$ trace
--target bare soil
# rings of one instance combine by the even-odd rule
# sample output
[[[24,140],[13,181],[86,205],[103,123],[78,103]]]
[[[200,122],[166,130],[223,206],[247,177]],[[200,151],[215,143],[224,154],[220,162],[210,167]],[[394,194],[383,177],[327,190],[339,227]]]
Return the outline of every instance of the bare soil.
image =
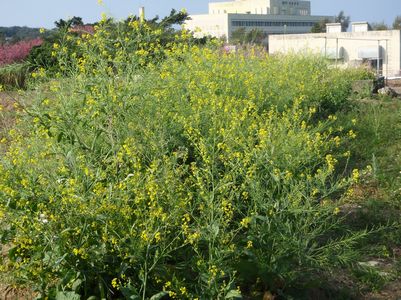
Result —
[[[401,79],[394,79],[392,80],[388,80],[387,85],[393,89],[397,94],[401,95]]]
[[[397,280],[397,281],[392,282],[386,286],[383,290],[379,292],[373,293],[367,295],[364,300],[397,300],[401,299],[401,280]]]
[[[15,92],[0,92],[0,105],[1,107],[0,112],[1,110],[0,119],[0,132],[5,132],[3,131],[12,126],[13,126],[14,122],[14,116],[13,112],[15,111],[14,107],[16,96],[17,98],[17,93]]]
[[[34,293],[26,289],[17,288],[13,288],[13,287],[0,284],[0,299],[3,300],[34,300],[37,295]]]

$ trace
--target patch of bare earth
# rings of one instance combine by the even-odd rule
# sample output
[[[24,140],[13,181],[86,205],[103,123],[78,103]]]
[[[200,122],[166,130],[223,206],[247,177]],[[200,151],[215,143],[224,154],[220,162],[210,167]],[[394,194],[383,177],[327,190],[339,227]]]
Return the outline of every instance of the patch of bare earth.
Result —
[[[4,137],[4,134],[14,126],[15,116],[15,107],[16,97],[19,95],[15,92],[6,92],[2,91],[4,92],[0,92],[0,108],[1,106],[0,115],[0,139]],[[0,300],[29,300],[34,299],[37,295],[28,289],[24,288],[14,287],[2,281],[0,276]],[[3,245],[1,253],[4,259],[7,255],[7,248]]]
[[[26,289],[16,288],[0,284],[0,299],[3,300],[30,300],[35,299],[36,295],[32,292]]]
[[[388,80],[387,85],[393,89],[398,95],[401,95],[401,79],[395,79],[393,80]]]
[[[374,293],[371,293],[365,296],[364,300],[397,300],[401,299],[401,280],[397,280],[397,281],[392,282],[385,287],[382,291]]]
[[[15,109],[14,106],[16,101],[15,100],[17,96],[17,93],[13,92],[0,92],[0,134],[11,128],[14,124],[14,113]]]

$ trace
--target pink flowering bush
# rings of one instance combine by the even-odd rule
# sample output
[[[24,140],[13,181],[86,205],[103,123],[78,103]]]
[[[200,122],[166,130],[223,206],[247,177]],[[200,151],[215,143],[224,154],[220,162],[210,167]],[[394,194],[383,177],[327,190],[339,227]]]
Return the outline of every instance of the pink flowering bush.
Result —
[[[39,38],[36,39],[21,41],[17,43],[10,45],[4,45],[0,46],[0,66],[9,64],[23,60],[27,57],[30,51],[34,46],[38,46],[42,44],[43,40]]]

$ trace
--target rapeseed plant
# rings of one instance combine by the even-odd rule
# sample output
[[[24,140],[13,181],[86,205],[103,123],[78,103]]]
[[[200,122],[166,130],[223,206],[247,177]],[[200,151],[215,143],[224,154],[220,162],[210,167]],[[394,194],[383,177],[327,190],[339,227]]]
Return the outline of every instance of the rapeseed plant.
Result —
[[[335,109],[342,108],[350,84],[345,72],[331,69],[319,58],[289,56],[272,57],[241,53],[223,55],[214,44],[204,47],[191,45],[188,32],[182,31],[166,47],[162,46],[163,33],[134,19],[119,30],[104,17],[93,34],[73,38],[81,56],[70,54],[62,42],[53,46],[63,73],[48,84],[33,105],[25,108],[16,127],[7,138],[11,142],[0,162],[0,212],[8,226],[1,226],[2,240],[13,247],[4,266],[19,282],[31,282],[43,297],[61,295],[67,291],[87,297],[94,296],[113,298],[149,298],[155,295],[181,299],[221,299],[241,295],[241,288],[276,292],[305,278],[305,270],[311,273],[354,263],[353,244],[366,233],[341,234],[341,215],[333,198],[345,192],[358,177],[356,171],[351,178],[336,178],[337,161],[344,158],[337,150],[344,140],[354,137],[354,132],[342,133],[336,129]],[[328,238],[336,230],[337,237]]]

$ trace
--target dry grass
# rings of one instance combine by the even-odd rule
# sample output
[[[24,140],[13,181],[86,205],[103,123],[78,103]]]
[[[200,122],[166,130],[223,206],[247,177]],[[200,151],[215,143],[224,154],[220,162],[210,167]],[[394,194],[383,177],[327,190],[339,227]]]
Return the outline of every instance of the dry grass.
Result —
[[[5,137],[5,133],[11,129],[14,126],[15,122],[15,100],[18,96],[17,92],[0,92],[0,108],[1,106],[0,115],[0,140],[4,138]]]

